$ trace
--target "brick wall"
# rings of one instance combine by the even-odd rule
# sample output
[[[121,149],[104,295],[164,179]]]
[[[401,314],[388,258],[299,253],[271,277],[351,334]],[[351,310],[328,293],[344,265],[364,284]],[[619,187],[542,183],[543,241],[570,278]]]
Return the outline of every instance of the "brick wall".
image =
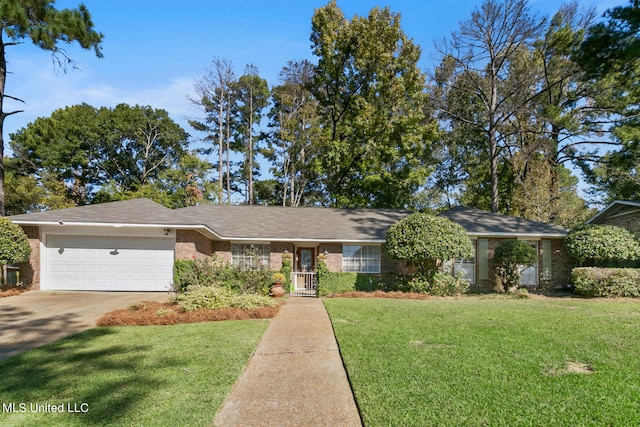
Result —
[[[625,228],[637,234],[640,234],[640,210],[637,210],[630,213],[618,216],[604,218],[600,224],[613,225]]]
[[[196,231],[190,230],[176,230],[175,258],[179,260],[186,260],[195,258],[200,259],[206,258],[211,256],[213,252],[213,242],[207,237]]]
[[[565,286],[571,283],[571,273],[573,266],[573,262],[567,251],[564,239],[551,239],[552,257],[552,286]]]
[[[342,243],[322,243],[319,247],[319,254],[324,254],[325,251],[329,252],[325,261],[327,267],[330,272],[338,272],[342,271]]]
[[[275,271],[279,271],[282,266],[282,256],[285,250],[289,253],[293,253],[293,244],[287,243],[271,243],[270,248],[270,270]]]
[[[213,251],[221,260],[231,263],[231,243],[227,241],[213,241]]]
[[[21,226],[27,236],[31,250],[28,261],[21,263],[19,272],[20,276],[20,281],[34,290],[40,290],[40,229],[36,226]]]

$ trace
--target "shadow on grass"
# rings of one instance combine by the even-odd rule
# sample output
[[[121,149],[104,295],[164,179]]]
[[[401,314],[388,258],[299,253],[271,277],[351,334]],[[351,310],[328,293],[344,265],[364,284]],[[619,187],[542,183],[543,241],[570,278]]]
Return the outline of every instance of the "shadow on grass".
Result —
[[[87,404],[88,412],[75,414],[44,414],[46,422],[69,421],[69,416],[78,417],[77,422],[86,425],[118,424],[119,420],[139,411],[143,400],[167,382],[153,375],[155,370],[177,365],[173,357],[154,357],[151,346],[129,343],[127,339],[119,339],[120,330],[113,328],[94,328],[54,343],[0,362],[0,394],[5,402],[26,403],[28,409],[29,404],[74,405]]]

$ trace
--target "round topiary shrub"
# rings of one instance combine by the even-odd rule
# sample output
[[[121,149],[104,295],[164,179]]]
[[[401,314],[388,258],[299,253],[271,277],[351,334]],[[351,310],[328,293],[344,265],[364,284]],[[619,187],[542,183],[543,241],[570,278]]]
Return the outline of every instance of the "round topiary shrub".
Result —
[[[31,249],[26,235],[23,230],[19,225],[15,224],[5,217],[0,217],[0,266],[2,266],[26,261],[30,253]]]
[[[502,279],[503,285],[506,291],[511,291],[516,289],[523,271],[537,262],[537,254],[535,249],[530,245],[524,241],[512,240],[503,240],[496,248],[494,254],[494,262],[496,270],[496,274]]]
[[[596,267],[632,267],[637,266],[640,259],[640,241],[627,229],[611,225],[587,225],[570,231],[566,239],[567,250],[579,266]]]
[[[463,227],[446,218],[422,213],[415,213],[406,217],[397,223],[390,227],[387,234],[385,248],[387,258],[393,260],[403,260],[415,263],[423,274],[433,274],[436,270],[437,260],[447,260],[455,258],[467,258],[473,256],[473,247],[467,233]]]

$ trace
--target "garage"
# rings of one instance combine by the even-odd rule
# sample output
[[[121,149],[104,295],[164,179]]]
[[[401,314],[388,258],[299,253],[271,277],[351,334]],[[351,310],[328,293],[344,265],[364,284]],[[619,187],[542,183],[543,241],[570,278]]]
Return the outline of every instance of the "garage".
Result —
[[[43,289],[50,290],[120,291],[165,291],[170,290],[173,277],[173,268],[175,237],[92,236],[56,235],[47,235],[45,243],[45,260]]]

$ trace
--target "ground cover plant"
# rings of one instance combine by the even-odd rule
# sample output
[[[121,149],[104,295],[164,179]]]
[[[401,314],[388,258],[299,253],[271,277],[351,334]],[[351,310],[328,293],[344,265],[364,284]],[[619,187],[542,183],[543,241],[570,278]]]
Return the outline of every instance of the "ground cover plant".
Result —
[[[182,325],[109,328],[95,328],[4,361],[0,363],[0,395],[4,404],[15,403],[15,412],[5,410],[0,413],[0,425],[27,426],[121,425],[208,426],[245,366],[269,323],[264,320],[241,321],[189,324]],[[55,406],[63,405],[64,412],[30,412],[30,403]],[[26,403],[26,412],[19,412],[19,403]]]
[[[640,343],[640,302],[632,300],[596,300],[535,298],[515,299],[502,296],[480,296],[455,299],[434,298],[427,300],[365,299],[332,298],[324,300],[332,321],[341,352],[365,425],[438,425],[547,426],[551,425],[614,426],[638,425],[640,421],[640,359],[636,356]]]
[[[113,311],[105,314],[97,321],[97,326],[129,326],[164,325],[231,320],[262,319],[273,318],[279,310],[280,302],[272,307],[259,307],[250,309],[238,308],[222,308],[214,310],[209,309],[185,310],[178,303],[143,302],[132,305],[128,308]]]

